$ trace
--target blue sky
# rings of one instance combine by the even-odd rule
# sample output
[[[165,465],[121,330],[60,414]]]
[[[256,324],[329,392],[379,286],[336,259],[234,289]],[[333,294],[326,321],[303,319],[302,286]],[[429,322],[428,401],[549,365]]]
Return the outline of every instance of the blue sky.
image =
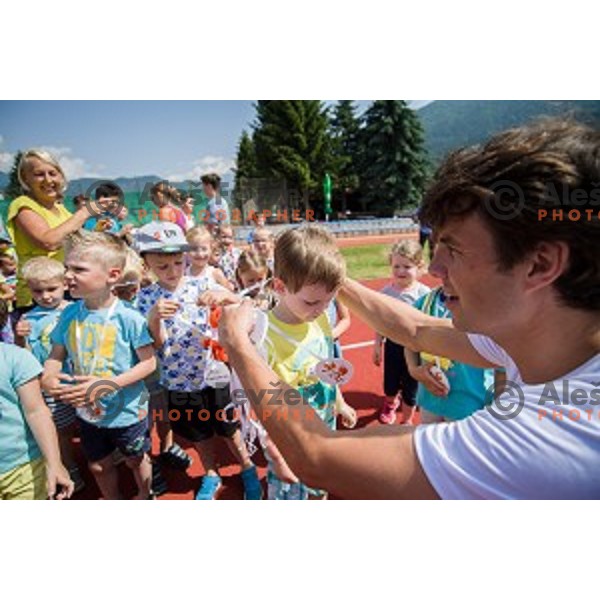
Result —
[[[225,174],[233,166],[239,138],[243,129],[249,130],[255,115],[252,101],[1,101],[0,106],[0,171],[9,171],[16,150],[42,146],[57,156],[69,179],[84,177],[107,177],[155,175],[175,181],[187,178],[198,178],[201,174],[212,170]],[[358,102],[359,111],[368,106],[369,101]]]

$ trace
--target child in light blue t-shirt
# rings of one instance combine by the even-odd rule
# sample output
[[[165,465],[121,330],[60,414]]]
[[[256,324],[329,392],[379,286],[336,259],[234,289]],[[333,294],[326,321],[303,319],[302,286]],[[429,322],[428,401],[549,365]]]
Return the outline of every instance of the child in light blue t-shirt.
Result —
[[[45,499],[49,497],[63,498],[71,496],[73,484],[61,461],[56,432],[49,412],[41,396],[38,378],[42,370],[40,363],[27,351],[12,345],[0,343],[0,438],[2,445],[0,456],[0,499]],[[0,300],[0,328],[6,322],[8,315],[6,303]]]
[[[434,422],[451,421],[463,419],[484,407],[493,396],[495,377],[494,369],[484,369],[453,361],[443,357],[437,357],[424,353],[418,354],[405,348],[405,354],[411,377],[419,382],[416,399],[421,412],[421,423],[425,424]],[[445,304],[442,288],[437,288],[415,301],[414,306],[423,312],[438,318],[450,318],[450,313]],[[446,376],[449,386],[449,392],[430,372],[431,366],[438,366]]]
[[[137,499],[153,498],[151,487],[150,439],[147,421],[147,392],[142,380],[154,371],[156,363],[151,337],[144,318],[135,310],[124,305],[112,292],[112,287],[120,280],[125,263],[126,247],[122,241],[108,234],[83,231],[68,241],[66,259],[66,280],[71,296],[82,299],[65,308],[51,336],[53,347],[45,366],[43,387],[58,400],[69,403],[77,408],[83,449],[102,494],[107,499],[119,499],[118,476],[112,457],[114,450],[119,449],[133,472],[138,488]],[[60,371],[65,360],[69,362],[71,375]]]

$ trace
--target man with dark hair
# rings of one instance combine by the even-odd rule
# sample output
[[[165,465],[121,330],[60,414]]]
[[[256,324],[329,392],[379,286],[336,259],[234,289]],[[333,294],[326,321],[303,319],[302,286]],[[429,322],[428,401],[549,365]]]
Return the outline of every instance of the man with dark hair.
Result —
[[[452,320],[437,319],[347,279],[338,297],[379,333],[418,352],[423,351],[480,367],[505,367],[508,381],[504,393],[488,407],[461,421],[416,427],[390,427],[338,432],[327,431],[306,406],[269,406],[255,390],[278,390],[280,398],[287,391],[253,349],[246,332],[252,327],[251,310],[244,305],[223,311],[220,337],[257,413],[293,471],[308,484],[351,498],[600,498],[600,251],[600,227],[597,186],[600,181],[600,132],[565,119],[539,122],[499,134],[481,147],[468,148],[451,154],[440,168],[422,206],[421,218],[432,227],[437,244],[430,271],[441,279]],[[565,217],[575,205],[586,218]]]
[[[208,199],[208,217],[206,225],[212,233],[219,225],[228,225],[230,222],[230,215],[228,205],[225,199],[220,196],[221,178],[217,173],[209,173],[201,177],[203,192]]]

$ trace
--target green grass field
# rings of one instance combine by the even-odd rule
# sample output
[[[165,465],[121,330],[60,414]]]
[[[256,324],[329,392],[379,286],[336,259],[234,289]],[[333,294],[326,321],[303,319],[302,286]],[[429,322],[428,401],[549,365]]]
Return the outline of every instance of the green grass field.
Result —
[[[341,252],[346,261],[348,274],[351,278],[362,280],[389,277],[390,269],[387,256],[389,249],[388,245],[379,244],[354,247],[342,248]]]

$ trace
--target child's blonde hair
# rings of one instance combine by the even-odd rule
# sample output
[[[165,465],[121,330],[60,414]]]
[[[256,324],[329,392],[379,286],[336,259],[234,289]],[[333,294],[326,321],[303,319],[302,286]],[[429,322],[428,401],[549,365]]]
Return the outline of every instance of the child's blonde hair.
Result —
[[[253,239],[255,239],[257,234],[260,233],[264,233],[268,236],[268,240],[273,242],[275,238],[274,237],[273,233],[268,227],[264,226],[257,226],[254,230],[253,235]]]
[[[21,276],[27,283],[34,282],[44,282],[56,280],[64,281],[65,269],[64,264],[54,259],[46,257],[36,257],[27,261],[23,266],[21,270]]]
[[[213,246],[215,241],[212,235],[209,230],[205,227],[201,225],[196,225],[187,231],[186,236],[187,240],[190,244],[198,240],[206,238],[210,239],[211,247]]]
[[[66,237],[65,250],[66,254],[76,253],[82,256],[91,257],[107,268],[118,268],[122,270],[125,268],[127,253],[127,246],[124,241],[113,235],[101,232],[81,230]]]
[[[261,271],[265,271],[267,279],[273,276],[266,259],[260,255],[253,249],[249,249],[242,252],[239,258],[236,269],[235,274],[236,281],[241,290],[243,286],[240,275],[245,272],[252,271],[258,272]]]
[[[125,263],[121,277],[118,284],[140,283],[144,276],[144,267],[142,258],[132,249],[128,247],[126,247]]]
[[[329,292],[334,290],[342,284],[346,274],[345,262],[335,243],[335,238],[326,230],[316,225],[310,225],[287,230],[277,238],[274,254],[275,265],[274,270],[275,277],[281,279],[290,292],[297,293],[304,285],[323,284]]]
[[[414,240],[403,240],[394,244],[390,250],[388,257],[390,264],[394,256],[400,256],[407,259],[420,269],[425,268],[426,264],[423,248],[419,242]]]
[[[62,168],[55,157],[50,153],[44,150],[34,148],[28,150],[22,155],[17,168],[17,177],[20,184],[24,191],[29,192],[31,191],[24,178],[23,173],[30,158],[36,158],[51,165],[61,174],[63,182],[61,187],[60,192],[64,192],[67,186],[67,179]]]

